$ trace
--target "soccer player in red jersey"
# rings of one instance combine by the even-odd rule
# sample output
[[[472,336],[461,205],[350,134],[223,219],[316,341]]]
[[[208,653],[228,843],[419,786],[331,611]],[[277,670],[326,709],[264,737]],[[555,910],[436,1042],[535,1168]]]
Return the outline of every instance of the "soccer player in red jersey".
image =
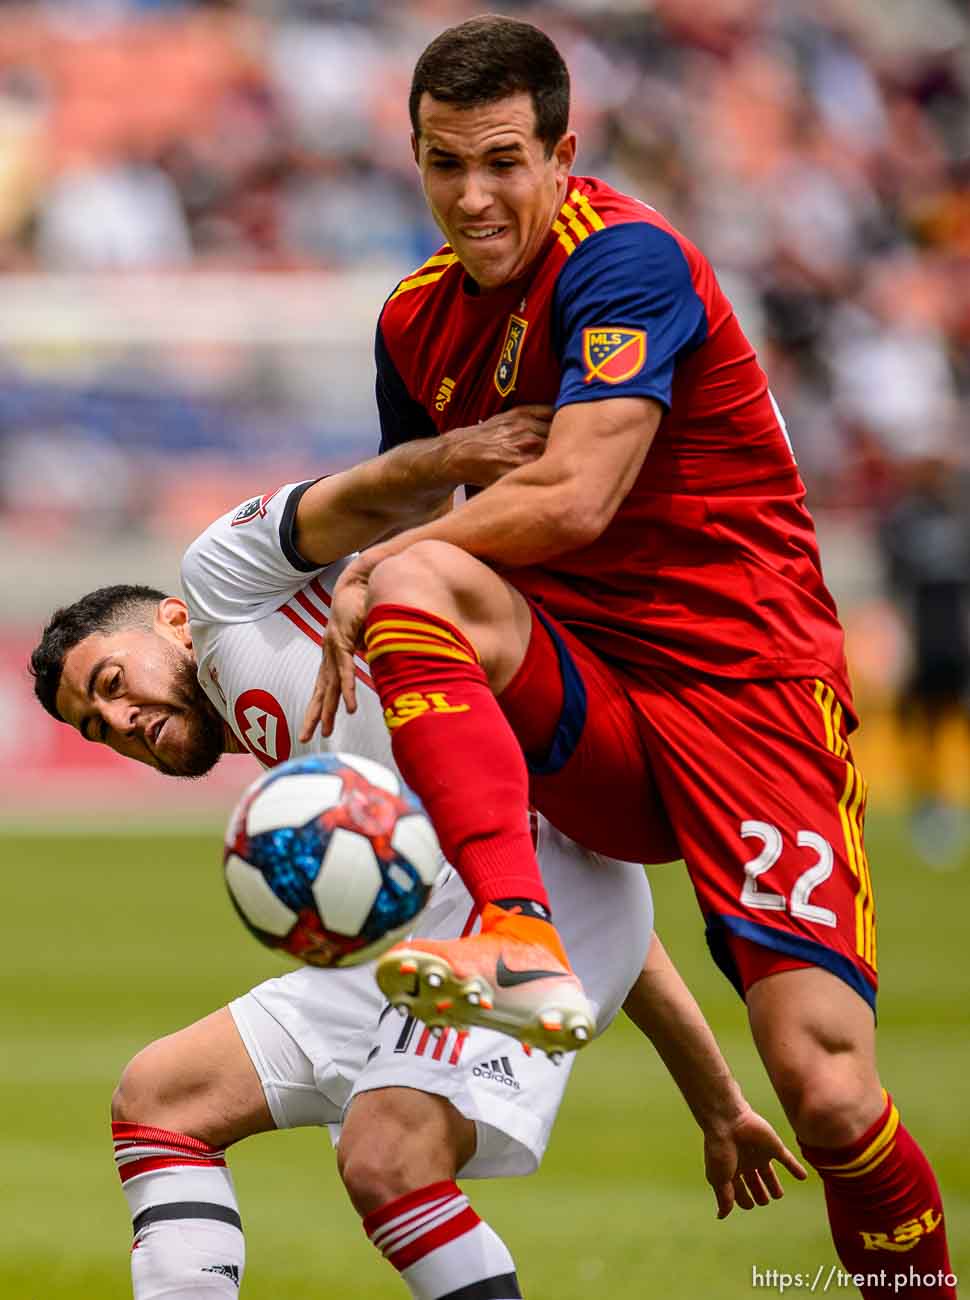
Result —
[[[588,848],[645,861],[687,860],[715,959],[745,998],[756,1044],[806,1155],[822,1176],[835,1246],[850,1272],[868,1274],[863,1295],[900,1294],[902,1276],[940,1277],[920,1295],[952,1296],[940,1193],[931,1169],[879,1081],[874,1042],[876,947],[871,879],[863,839],[866,787],[847,743],[855,724],[837,613],[821,574],[815,534],[785,426],[752,350],[705,257],[651,208],[573,170],[577,138],[568,129],[568,73],[552,42],[530,24],[487,15],[442,33],[417,61],[410,98],[414,150],[429,206],[448,243],[396,288],[382,310],[376,346],[383,447],[473,424],[515,404],[548,404],[555,408],[544,453],[439,517],[365,551],[336,586],[325,659],[303,728],[329,730],[340,698],[354,708],[353,651],[361,635],[402,773],[424,800],[443,845],[485,915],[482,935],[450,943],[412,942],[383,959],[378,976],[387,995],[435,1023],[493,1023],[553,1050],[580,1046],[591,1029],[581,992],[548,915],[547,901],[525,828],[527,799]]]

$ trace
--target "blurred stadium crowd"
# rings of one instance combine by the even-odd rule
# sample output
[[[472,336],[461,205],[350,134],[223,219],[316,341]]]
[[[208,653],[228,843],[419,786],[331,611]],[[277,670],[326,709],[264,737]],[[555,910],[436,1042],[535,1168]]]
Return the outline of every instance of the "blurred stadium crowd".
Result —
[[[363,458],[376,448],[371,352],[374,318],[390,287],[440,242],[425,210],[407,144],[406,93],[415,56],[442,27],[488,7],[459,0],[58,0],[0,3],[0,580],[6,591],[2,623],[27,628],[68,593],[122,576],[172,583],[181,545],[213,516],[255,490]],[[849,607],[891,591],[967,681],[970,582],[970,12],[964,0],[498,0],[494,7],[536,21],[556,38],[572,70],[580,171],[599,175],[657,206],[711,257],[767,370],[820,520],[828,577]],[[855,675],[895,689],[906,675],[902,631],[876,611],[855,637]]]
[[[560,41],[573,72],[581,167],[653,202],[712,256],[762,354],[816,499],[834,505],[871,505],[890,485],[887,461],[925,454],[964,457],[970,384],[970,19],[963,0],[583,0],[529,5],[503,4],[548,28]],[[483,7],[440,0],[297,0],[282,4],[177,4],[156,0],[0,5],[0,267],[5,273],[385,268],[387,283],[421,259],[435,243],[406,148],[406,93],[413,56],[440,27]],[[29,433],[58,415],[51,402],[7,395],[0,410],[5,432]],[[158,436],[185,448],[179,413],[160,405]],[[64,403],[63,419],[85,425],[84,403]],[[153,415],[137,407],[141,427]]]

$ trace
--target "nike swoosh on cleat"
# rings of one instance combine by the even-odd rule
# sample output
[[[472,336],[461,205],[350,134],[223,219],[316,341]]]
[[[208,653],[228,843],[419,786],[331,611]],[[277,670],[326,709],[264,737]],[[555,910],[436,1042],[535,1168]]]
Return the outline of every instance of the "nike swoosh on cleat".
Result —
[[[546,978],[563,978],[568,973],[561,970],[556,971],[537,969],[514,971],[508,968],[504,961],[504,957],[500,953],[496,966],[496,982],[500,987],[507,988]]]

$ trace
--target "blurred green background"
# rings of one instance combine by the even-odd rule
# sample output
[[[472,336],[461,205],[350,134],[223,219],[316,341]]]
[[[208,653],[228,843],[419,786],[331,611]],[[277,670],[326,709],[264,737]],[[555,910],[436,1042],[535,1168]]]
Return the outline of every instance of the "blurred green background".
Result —
[[[121,1300],[129,1295],[130,1222],[112,1162],[107,1112],[112,1087],[127,1060],[145,1042],[198,1018],[280,967],[241,930],[223,894],[218,833],[100,835],[59,832],[2,835],[7,932],[0,1014],[4,1177],[0,1181],[0,1296],[27,1300]],[[476,1207],[508,1241],[529,1300],[578,1300],[591,1294],[621,1300],[658,1296],[727,1300],[752,1294],[752,1268],[807,1272],[834,1263],[817,1180],[790,1188],[783,1203],[718,1223],[703,1175],[699,1134],[650,1047],[624,1021],[580,1059],[543,1168],[531,1179],[466,1184]],[[966,1102],[970,1058],[966,918],[970,901],[970,871],[930,871],[911,858],[902,820],[883,814],[870,818],[869,843],[881,914],[881,1066],[908,1126],[924,1145],[942,1181],[957,1275],[970,1268],[970,1158]],[[336,1177],[330,1142],[322,1131],[309,1130],[252,1138],[230,1157],[248,1239],[245,1300],[336,1295],[364,1300],[405,1294],[400,1282],[368,1245]],[[790,1136],[748,1041],[742,1006],[707,958],[698,914],[682,868],[652,870],[660,931],[702,1003],[750,1099]]]

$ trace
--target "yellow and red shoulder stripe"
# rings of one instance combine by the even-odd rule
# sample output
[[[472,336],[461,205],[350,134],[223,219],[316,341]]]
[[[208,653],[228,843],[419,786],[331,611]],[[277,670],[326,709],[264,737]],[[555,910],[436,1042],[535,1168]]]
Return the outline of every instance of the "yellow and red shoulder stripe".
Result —
[[[458,261],[457,255],[453,253],[450,247],[446,247],[431,257],[418,268],[403,279],[391,295],[388,301],[392,301],[403,293],[434,283],[442,277],[448,269]]]
[[[557,233],[560,243],[568,255],[593,232],[604,229],[605,223],[586,195],[575,186],[569,193],[553,225],[553,229]]]

